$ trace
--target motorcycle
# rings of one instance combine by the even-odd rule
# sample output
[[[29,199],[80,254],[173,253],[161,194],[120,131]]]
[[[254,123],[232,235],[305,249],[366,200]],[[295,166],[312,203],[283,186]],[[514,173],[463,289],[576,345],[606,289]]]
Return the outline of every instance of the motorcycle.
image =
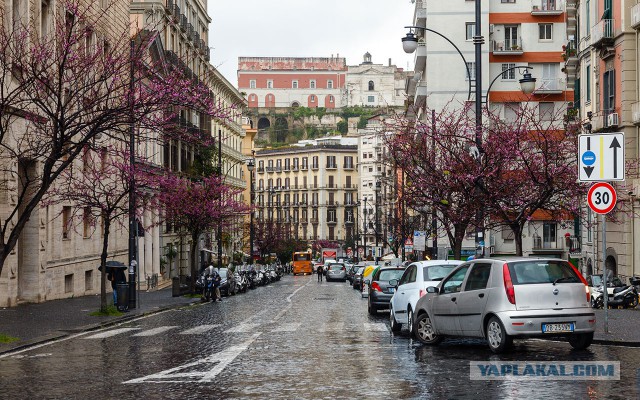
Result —
[[[612,307],[635,308],[638,304],[638,292],[635,286],[627,285],[628,286],[614,288],[612,293],[608,293],[608,306]],[[604,308],[604,295],[603,297],[604,290],[603,286],[599,286],[596,290],[597,296],[593,302],[593,308]]]
[[[212,275],[205,275],[207,276],[203,276],[199,279],[202,281],[203,291],[201,299],[202,302],[211,301],[213,300],[214,290],[214,280]]]

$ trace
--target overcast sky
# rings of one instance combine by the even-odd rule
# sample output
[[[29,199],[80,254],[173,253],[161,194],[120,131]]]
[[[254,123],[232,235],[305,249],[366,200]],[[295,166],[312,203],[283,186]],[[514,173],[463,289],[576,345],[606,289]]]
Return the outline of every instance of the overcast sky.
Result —
[[[237,85],[237,57],[328,57],[338,54],[346,59],[348,65],[359,65],[365,52],[371,53],[373,63],[386,65],[390,57],[393,64],[405,69],[413,67],[413,55],[406,55],[402,49],[401,39],[406,33],[404,26],[412,25],[415,4],[408,0],[278,0],[274,1],[258,0],[207,0],[208,12],[212,19],[210,31],[211,62],[233,85]]]

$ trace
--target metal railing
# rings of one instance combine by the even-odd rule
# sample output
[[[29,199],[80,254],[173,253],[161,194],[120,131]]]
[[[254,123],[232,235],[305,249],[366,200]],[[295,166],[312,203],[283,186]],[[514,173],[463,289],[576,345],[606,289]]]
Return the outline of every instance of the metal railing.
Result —
[[[492,41],[492,51],[495,53],[505,52],[523,51],[522,38],[518,37],[513,39],[495,40]]]
[[[591,28],[591,34],[592,44],[596,44],[604,39],[612,39],[614,35],[614,19],[602,19],[600,22]]]

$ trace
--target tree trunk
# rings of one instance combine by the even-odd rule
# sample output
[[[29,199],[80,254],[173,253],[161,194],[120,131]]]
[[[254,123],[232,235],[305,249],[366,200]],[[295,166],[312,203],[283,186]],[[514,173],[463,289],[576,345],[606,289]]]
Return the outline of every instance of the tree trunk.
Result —
[[[201,233],[197,232],[192,232],[191,239],[192,239],[191,244],[191,259],[190,261],[191,265],[191,269],[190,289],[191,293],[195,293],[195,285],[197,278],[198,273],[197,262],[198,256],[197,251],[198,239]]]
[[[110,222],[111,220],[109,216],[105,216],[104,221],[103,242],[101,256],[100,258],[101,262],[101,299],[100,312],[107,312],[106,278],[106,261],[108,254],[108,243],[110,231]]]
[[[515,243],[516,247],[516,255],[518,256],[522,256],[523,254],[522,236],[523,228],[520,224],[513,224],[509,226],[512,230],[514,234]]]
[[[462,255],[461,256],[462,245],[466,231],[468,225],[464,224],[454,224],[454,242],[452,246],[454,251],[454,259],[459,260],[461,259]]]

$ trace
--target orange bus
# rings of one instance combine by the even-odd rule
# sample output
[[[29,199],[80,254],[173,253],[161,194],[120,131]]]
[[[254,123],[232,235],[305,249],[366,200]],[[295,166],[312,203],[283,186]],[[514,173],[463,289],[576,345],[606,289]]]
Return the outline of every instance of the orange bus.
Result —
[[[313,265],[312,260],[312,254],[310,250],[305,252],[293,252],[292,262],[293,266],[292,271],[294,275],[301,274],[313,274],[312,265]]]

